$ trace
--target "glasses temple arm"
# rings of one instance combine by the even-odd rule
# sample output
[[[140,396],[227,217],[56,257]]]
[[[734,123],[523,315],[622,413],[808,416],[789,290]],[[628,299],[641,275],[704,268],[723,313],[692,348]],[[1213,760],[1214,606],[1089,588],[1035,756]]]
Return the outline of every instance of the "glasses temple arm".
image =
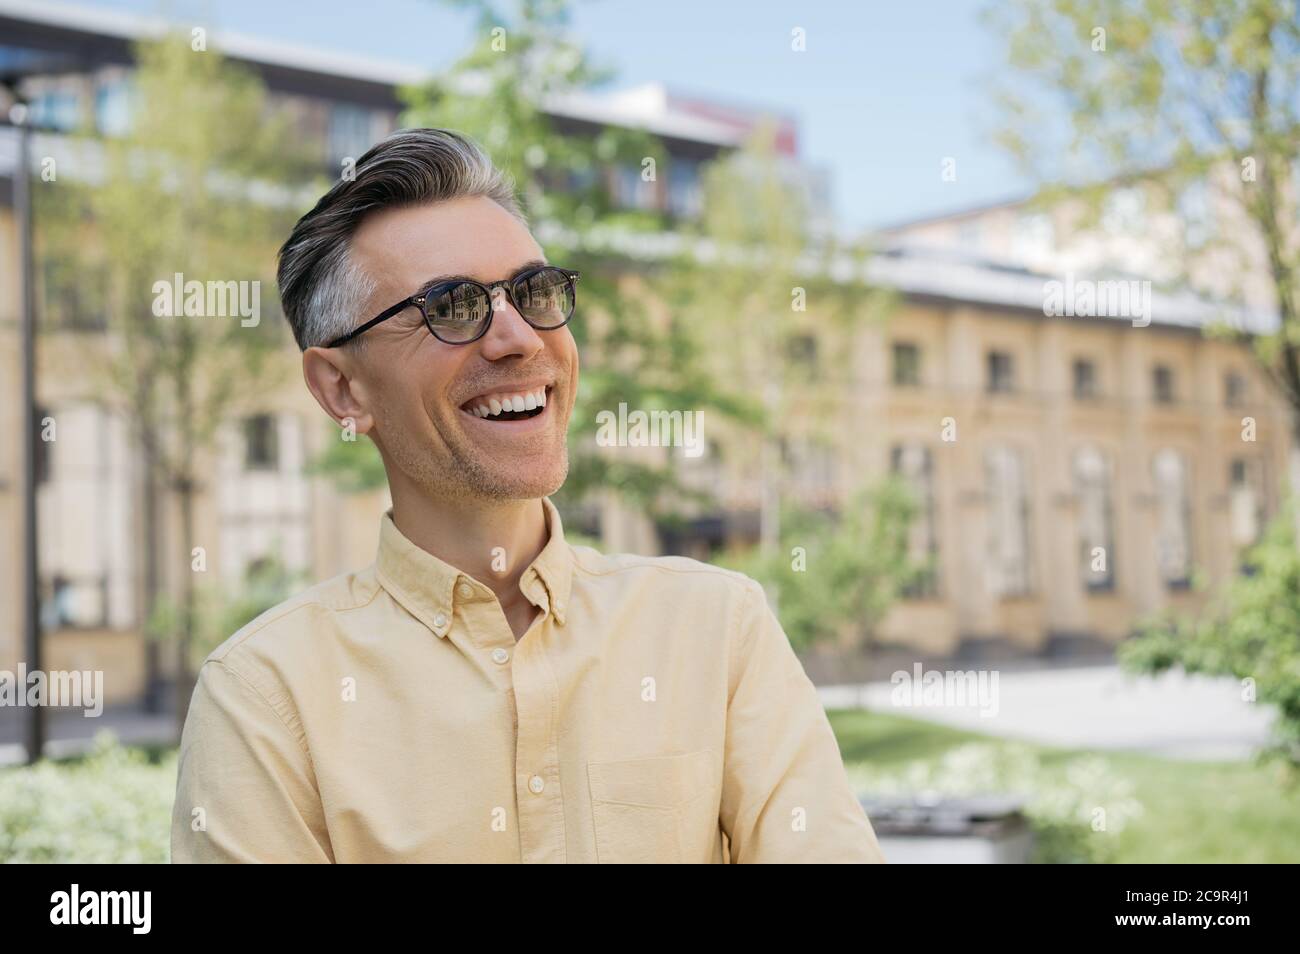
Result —
[[[338,347],[350,341],[376,325],[392,317],[406,308],[423,302],[424,295],[417,295],[400,302],[389,308],[374,318],[359,326],[348,333],[328,343],[325,347],[330,348]]]

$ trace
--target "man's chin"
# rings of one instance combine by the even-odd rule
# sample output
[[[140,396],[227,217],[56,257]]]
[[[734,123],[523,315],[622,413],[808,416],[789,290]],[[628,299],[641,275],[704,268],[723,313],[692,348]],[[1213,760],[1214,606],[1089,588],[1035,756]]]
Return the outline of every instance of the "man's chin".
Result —
[[[503,466],[498,462],[468,468],[467,481],[476,492],[486,499],[503,500],[536,499],[554,494],[563,484],[568,474],[568,460],[566,452],[557,460],[546,466],[539,466],[537,460],[529,461],[519,467]]]

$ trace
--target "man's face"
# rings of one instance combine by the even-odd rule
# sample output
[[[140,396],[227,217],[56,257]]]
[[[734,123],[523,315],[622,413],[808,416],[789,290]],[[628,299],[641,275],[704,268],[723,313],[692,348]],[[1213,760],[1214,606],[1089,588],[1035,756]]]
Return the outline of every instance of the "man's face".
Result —
[[[372,437],[380,448],[391,474],[394,465],[423,492],[441,499],[532,499],[556,492],[568,473],[566,434],[576,395],[579,356],[569,327],[540,331],[527,324],[502,289],[493,289],[495,313],[487,333],[470,344],[447,344],[430,333],[415,305],[364,333],[365,347],[354,363],[353,390],[373,417]],[[424,288],[436,277],[452,275],[469,277],[485,284],[511,277],[527,264],[544,260],[542,251],[523,224],[490,199],[478,197],[379,212],[366,219],[353,237],[352,259],[378,286],[358,323]],[[502,396],[535,394],[545,388],[545,407],[535,416],[515,421],[478,417],[472,409]]]

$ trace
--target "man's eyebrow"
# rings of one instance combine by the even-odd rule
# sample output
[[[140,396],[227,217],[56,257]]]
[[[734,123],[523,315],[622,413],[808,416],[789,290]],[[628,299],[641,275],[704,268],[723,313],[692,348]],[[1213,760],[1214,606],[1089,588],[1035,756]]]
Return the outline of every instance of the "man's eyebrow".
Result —
[[[421,289],[427,290],[437,285],[460,281],[472,281],[476,282],[480,280],[461,274],[446,274],[433,277],[421,285]],[[507,280],[515,278],[526,271],[544,266],[548,264],[545,260],[536,259],[526,262],[514,271]],[[486,281],[480,284],[488,284]]]

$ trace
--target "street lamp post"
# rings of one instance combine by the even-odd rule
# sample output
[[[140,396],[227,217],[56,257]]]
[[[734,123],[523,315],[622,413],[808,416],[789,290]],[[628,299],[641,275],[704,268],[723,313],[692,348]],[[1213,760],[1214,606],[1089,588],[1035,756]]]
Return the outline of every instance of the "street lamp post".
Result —
[[[20,404],[23,415],[23,556],[24,572],[23,587],[25,660],[28,672],[42,671],[39,611],[39,569],[37,563],[37,515],[36,500],[38,423],[35,396],[35,323],[30,174],[31,166],[31,118],[29,105],[18,91],[16,82],[5,80],[12,102],[8,114],[9,122],[18,134],[18,156],[13,175],[13,204],[18,233],[22,293],[20,326],[22,379]],[[28,716],[24,737],[28,762],[37,762],[43,753],[46,730],[44,705],[24,706]]]

